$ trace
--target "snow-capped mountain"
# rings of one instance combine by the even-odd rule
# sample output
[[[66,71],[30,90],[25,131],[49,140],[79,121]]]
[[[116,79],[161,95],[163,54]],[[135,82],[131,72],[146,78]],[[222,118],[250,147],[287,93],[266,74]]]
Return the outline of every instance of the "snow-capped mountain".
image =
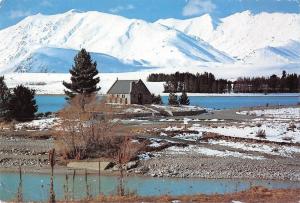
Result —
[[[31,58],[35,51],[44,47],[48,47],[79,50],[81,48],[85,48],[91,52],[106,54],[116,58],[125,63],[131,63],[135,61],[145,66],[180,68],[184,66],[198,66],[212,62],[228,63],[233,61],[233,59],[202,40],[197,40],[183,33],[159,24],[150,23],[140,20],[126,18],[114,15],[91,11],[83,13],[72,10],[66,13],[49,16],[40,14],[28,17],[19,23],[0,32],[0,68],[10,71],[15,71],[19,64]]]
[[[246,12],[239,13],[220,19],[215,19],[207,14],[201,17],[184,20],[176,20],[172,19],[160,20],[156,22],[181,31],[191,36],[199,37],[203,39],[219,50],[223,51],[230,55],[241,59],[256,50],[271,46],[273,47],[284,46],[290,42],[290,40],[294,40],[300,42],[300,14],[267,13],[253,14],[249,11],[244,11]]]
[[[274,47],[270,46],[260,49],[254,51],[250,53],[250,54],[243,58],[243,63],[250,64],[257,64],[255,65],[266,64],[270,65],[273,64],[280,64],[299,63],[300,65],[300,42],[291,40],[289,43],[283,46]]]
[[[178,72],[182,69],[198,70],[205,67],[219,67],[223,65],[239,63],[252,64],[273,64],[278,62],[283,63],[299,63],[300,23],[300,14],[263,13],[254,15],[247,11],[235,14],[225,18],[219,19],[214,18],[207,14],[202,16],[185,20],[169,19],[159,20],[153,23],[135,19],[129,19],[119,16],[94,11],[82,12],[72,10],[65,13],[53,15],[45,15],[39,14],[25,18],[17,24],[0,31],[0,73],[17,72],[67,72],[73,62],[73,57],[79,49],[86,48],[92,55],[99,65],[100,71],[105,72],[121,72],[136,71],[155,67],[162,68],[168,68]]]

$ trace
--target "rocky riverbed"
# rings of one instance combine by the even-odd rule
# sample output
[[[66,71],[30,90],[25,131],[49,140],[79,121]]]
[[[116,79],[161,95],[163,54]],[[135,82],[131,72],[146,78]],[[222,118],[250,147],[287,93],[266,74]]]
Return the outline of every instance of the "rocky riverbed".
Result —
[[[300,159],[266,159],[260,160],[246,159],[231,157],[214,157],[190,155],[161,155],[161,156],[152,158],[146,161],[141,161],[139,167],[135,171],[135,172],[154,177],[168,177],[191,178],[197,177],[206,178],[216,178],[229,179],[233,178],[244,179],[264,179],[285,180],[300,181]]]
[[[47,167],[49,163],[48,162],[48,151],[54,147],[53,139],[47,139],[19,137],[0,136],[0,167],[9,169],[19,167],[19,166],[24,167],[33,167],[38,168]]]

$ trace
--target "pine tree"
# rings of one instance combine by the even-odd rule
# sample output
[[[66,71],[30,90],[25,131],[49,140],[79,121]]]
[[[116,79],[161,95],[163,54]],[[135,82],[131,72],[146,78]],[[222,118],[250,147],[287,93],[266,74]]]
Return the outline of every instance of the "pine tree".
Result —
[[[4,80],[4,76],[0,77],[0,119],[7,119],[9,113],[8,104],[10,97],[10,92]]]
[[[171,92],[169,95],[168,101],[169,105],[178,105],[177,95],[176,94]]]
[[[34,118],[34,114],[37,112],[38,108],[36,104],[35,95],[35,91],[23,86],[24,85],[20,85],[15,88],[14,89],[8,104],[9,113],[9,117],[10,119],[14,119],[18,121],[22,121],[33,120]]]
[[[63,81],[63,85],[69,90],[65,90],[66,98],[69,102],[72,98],[77,95],[81,95],[83,98],[89,96],[93,93],[97,92],[101,88],[96,86],[100,81],[99,77],[94,77],[98,75],[97,67],[97,63],[92,61],[90,54],[84,49],[81,49],[78,54],[74,57],[74,64],[70,70],[71,78],[71,83],[66,83],[68,82]]]
[[[179,103],[182,105],[189,105],[190,103],[189,99],[186,92],[184,91],[183,91],[179,99]]]

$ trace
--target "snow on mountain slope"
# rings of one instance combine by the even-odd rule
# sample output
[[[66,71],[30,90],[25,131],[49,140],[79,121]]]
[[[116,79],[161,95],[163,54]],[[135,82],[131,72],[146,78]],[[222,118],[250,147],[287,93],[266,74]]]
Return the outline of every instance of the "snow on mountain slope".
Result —
[[[38,49],[32,53],[29,57],[23,60],[19,63],[15,65],[14,70],[16,72],[27,72],[36,73],[40,72],[51,73],[67,73],[74,63],[73,60],[78,51],[76,50],[57,48],[50,48],[42,48]],[[112,72],[124,72],[139,71],[143,69],[152,68],[150,67],[145,67],[140,63],[133,61],[130,63],[126,63],[108,55],[96,53],[91,53],[92,58],[96,61],[98,65],[97,67],[99,71],[103,73]]]
[[[83,13],[72,10],[62,14],[48,16],[40,14],[28,17],[15,25],[0,31],[0,72],[12,72],[17,67],[29,58],[32,58],[37,49],[48,47],[78,50],[85,47],[89,52],[102,53],[117,58],[125,63],[135,61],[144,66],[178,68],[187,66],[192,67],[202,66],[208,63],[230,63],[234,60],[202,40],[198,40],[183,33],[155,23],[148,23],[141,20],[129,19],[119,16],[92,11]],[[32,69],[27,67],[26,70]]]
[[[219,50],[225,52],[234,57],[243,58],[255,50],[264,48],[270,46],[274,47],[283,46],[291,40],[300,41],[300,14],[267,13],[253,14],[249,11],[246,11],[234,14],[225,18],[223,18],[218,21],[212,19],[208,14],[201,17],[185,20],[173,20],[175,19],[160,20],[156,22],[181,31],[191,36],[195,36],[203,39]]]
[[[265,48],[259,49],[252,52],[244,58],[242,59],[243,63],[250,64],[269,64],[269,65],[273,64],[277,64],[300,63],[300,41],[290,41],[289,43],[284,46],[273,47],[269,46]]]
[[[219,19],[213,18],[209,14],[205,14],[205,15],[198,17],[193,18],[184,20],[175,19],[173,18],[165,19],[161,19],[155,22],[155,23],[167,26],[173,29],[179,30],[191,36],[192,36],[203,39],[203,40],[208,41],[212,35],[212,34],[215,29],[220,23]]]

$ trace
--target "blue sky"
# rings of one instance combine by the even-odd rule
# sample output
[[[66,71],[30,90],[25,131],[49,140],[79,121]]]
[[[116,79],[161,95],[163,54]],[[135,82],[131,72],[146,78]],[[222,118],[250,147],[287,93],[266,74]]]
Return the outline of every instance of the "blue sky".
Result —
[[[49,14],[53,14],[65,12],[69,10],[74,9],[85,11],[93,10],[120,15],[130,18],[137,18],[152,21],[163,18],[173,18],[184,19],[202,15],[202,14],[209,13],[216,17],[224,17],[234,13],[246,10],[250,10],[254,13],[267,12],[300,13],[300,0],[0,0],[0,29],[13,25],[27,16],[38,13]]]

